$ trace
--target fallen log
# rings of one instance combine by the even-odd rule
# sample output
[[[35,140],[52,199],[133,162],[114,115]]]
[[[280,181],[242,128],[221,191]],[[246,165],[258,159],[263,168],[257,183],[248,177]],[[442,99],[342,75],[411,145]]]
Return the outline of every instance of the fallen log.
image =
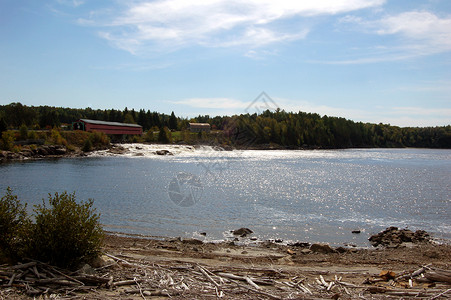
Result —
[[[444,282],[451,283],[451,275],[448,275],[447,272],[431,271],[424,274],[424,275],[427,279],[431,281]]]

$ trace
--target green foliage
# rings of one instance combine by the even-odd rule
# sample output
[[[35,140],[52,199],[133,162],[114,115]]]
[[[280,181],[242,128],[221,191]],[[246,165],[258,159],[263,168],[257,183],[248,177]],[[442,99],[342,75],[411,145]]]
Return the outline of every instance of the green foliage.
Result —
[[[54,128],[50,132],[50,137],[48,141],[49,143],[58,145],[62,145],[67,146],[67,142],[62,136],[59,130],[58,130]]]
[[[27,217],[26,206],[21,204],[17,196],[12,194],[12,190],[8,187],[4,196],[0,200],[0,261],[7,260],[14,260],[18,258],[22,252],[24,239],[30,222]]]
[[[136,124],[136,123],[133,116],[129,111],[125,116],[124,119],[124,123],[135,124]]]
[[[418,128],[407,127],[402,128],[385,124],[375,124],[356,122],[337,117],[321,116],[317,114],[301,112],[294,113],[278,110],[274,112],[265,111],[260,114],[246,114],[230,116],[218,116],[200,115],[190,120],[178,118],[172,113],[168,115],[141,109],[138,113],[126,108],[122,111],[112,109],[108,110],[78,109],[45,106],[33,107],[25,106],[19,103],[12,103],[8,105],[0,105],[0,131],[10,128],[18,128],[22,124],[30,126],[39,122],[42,128],[52,128],[63,123],[69,124],[76,120],[83,118],[107,121],[124,122],[136,121],[146,131],[154,127],[158,128],[167,127],[173,130],[186,130],[190,121],[210,124],[212,129],[223,131],[223,136],[210,136],[206,138],[223,144],[239,146],[249,143],[253,146],[275,144],[290,148],[337,148],[360,147],[410,147],[451,148],[451,126]],[[194,136],[192,142],[198,142],[199,138]],[[78,147],[82,147],[85,142],[84,138],[82,142]],[[179,141],[179,136],[173,138]],[[2,118],[5,124],[2,125]]]
[[[23,140],[29,139],[28,138],[28,129],[26,125],[24,124],[22,124],[19,130],[20,134],[20,139]]]
[[[0,134],[5,131],[7,130],[7,124],[4,118],[5,117],[0,117]]]
[[[177,130],[177,119],[173,111],[172,112],[169,118],[169,129],[173,130]]]
[[[155,140],[154,133],[153,135],[153,130],[149,130],[145,133],[144,138],[144,140],[147,142],[154,142]]]
[[[39,139],[38,138],[38,134],[34,131],[29,131],[28,134],[28,139],[35,140]]]
[[[163,127],[165,128],[160,128],[158,136],[158,142],[166,144],[172,142],[171,132],[169,131],[167,127]]]
[[[83,146],[82,151],[87,152],[92,151],[93,145],[91,141],[92,140],[88,138],[85,142]]]
[[[33,237],[30,243],[29,254],[32,258],[50,263],[61,267],[70,268],[77,267],[80,263],[90,261],[99,255],[101,245],[103,238],[103,231],[99,222],[99,215],[95,213],[92,199],[78,204],[75,199],[75,193],[71,194],[64,192],[61,194],[56,193],[53,197],[49,193],[48,206],[43,198],[43,205],[36,205],[34,210],[36,214],[35,218],[36,222],[33,226],[31,236]]]
[[[1,140],[1,149],[5,150],[10,151],[12,150],[14,146],[14,142],[15,138],[14,133],[11,131],[5,131],[2,133]]]
[[[110,141],[108,137],[105,133],[101,132],[97,132],[95,131],[91,133],[90,134],[89,139],[91,140],[92,144],[95,149],[101,149],[109,145]]]

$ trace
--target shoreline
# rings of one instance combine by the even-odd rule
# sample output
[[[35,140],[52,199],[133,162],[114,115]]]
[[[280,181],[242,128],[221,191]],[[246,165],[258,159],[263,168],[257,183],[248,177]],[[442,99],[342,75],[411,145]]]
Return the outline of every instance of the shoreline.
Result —
[[[33,148],[26,144],[21,151],[17,152],[12,151],[0,150],[0,163],[6,162],[44,160],[46,159],[73,158],[90,157],[94,153],[101,151],[106,151],[113,156],[125,155],[129,150],[121,146],[124,145],[134,145],[139,148],[141,145],[158,147],[163,152],[156,151],[154,155],[173,155],[172,151],[163,148],[178,148],[182,147],[196,149],[204,147],[209,147],[213,150],[218,151],[243,151],[250,150],[273,151],[281,150],[290,151],[334,150],[363,149],[410,149],[451,150],[447,148],[422,148],[400,147],[367,147],[363,146],[357,147],[335,148],[330,148],[317,146],[295,147],[287,147],[279,145],[264,144],[248,146],[231,146],[204,144],[169,144],[147,143],[112,143],[109,147],[105,148],[97,149],[87,152],[82,151],[80,148],[76,147],[72,150],[69,150],[68,147],[61,145],[38,145]]]
[[[367,249],[344,249],[330,251],[327,247],[308,248],[301,246],[283,246],[268,242],[258,246],[237,245],[227,242],[218,244],[206,243],[193,239],[145,239],[138,237],[124,237],[113,234],[106,234],[102,249],[103,255],[101,259],[84,266],[76,273],[78,278],[86,278],[92,280],[87,289],[74,283],[66,289],[69,297],[101,300],[112,299],[187,299],[207,299],[221,295],[223,299],[355,299],[359,298],[372,299],[418,299],[418,296],[431,298],[444,293],[448,295],[451,283],[432,276],[439,270],[449,270],[451,266],[451,245],[439,245],[420,243],[411,247]],[[11,299],[32,299],[35,295],[26,296],[27,287],[16,284],[11,287],[0,285],[0,297]],[[40,290],[48,295],[55,294],[64,295],[63,291],[57,292],[51,287],[42,286]],[[65,281],[75,275],[71,274]],[[5,285],[10,279],[6,277]]]

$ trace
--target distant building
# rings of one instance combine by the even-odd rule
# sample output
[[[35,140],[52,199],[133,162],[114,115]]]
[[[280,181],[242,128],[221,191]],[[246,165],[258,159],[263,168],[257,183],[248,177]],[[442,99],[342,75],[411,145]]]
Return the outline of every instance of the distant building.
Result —
[[[189,130],[192,132],[210,132],[211,127],[210,124],[206,123],[189,123]]]
[[[91,132],[95,131],[100,132],[111,135],[142,135],[143,129],[142,131],[142,126],[135,124],[124,123],[114,122],[110,122],[95,120],[81,119],[72,123],[73,130],[79,130]]]

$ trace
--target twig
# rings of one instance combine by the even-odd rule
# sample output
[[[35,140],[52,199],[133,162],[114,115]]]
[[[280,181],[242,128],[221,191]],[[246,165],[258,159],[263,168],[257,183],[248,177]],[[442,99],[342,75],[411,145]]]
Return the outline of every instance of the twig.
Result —
[[[433,300],[438,298],[442,296],[451,291],[451,288],[437,295],[430,298],[429,299],[429,300]]]
[[[254,287],[254,288],[258,290],[261,289],[256,283],[252,281],[250,277],[246,276],[245,278],[247,283]]]
[[[251,288],[245,285],[240,283],[240,282],[234,280],[230,280],[234,283],[239,286],[247,289],[248,290],[259,294],[264,295],[272,299],[277,299],[279,300],[283,298],[280,298],[271,294],[264,292],[263,291]]]
[[[221,288],[219,284],[199,265],[197,265],[198,268],[201,272],[207,279],[213,283],[218,290],[221,290]]]

